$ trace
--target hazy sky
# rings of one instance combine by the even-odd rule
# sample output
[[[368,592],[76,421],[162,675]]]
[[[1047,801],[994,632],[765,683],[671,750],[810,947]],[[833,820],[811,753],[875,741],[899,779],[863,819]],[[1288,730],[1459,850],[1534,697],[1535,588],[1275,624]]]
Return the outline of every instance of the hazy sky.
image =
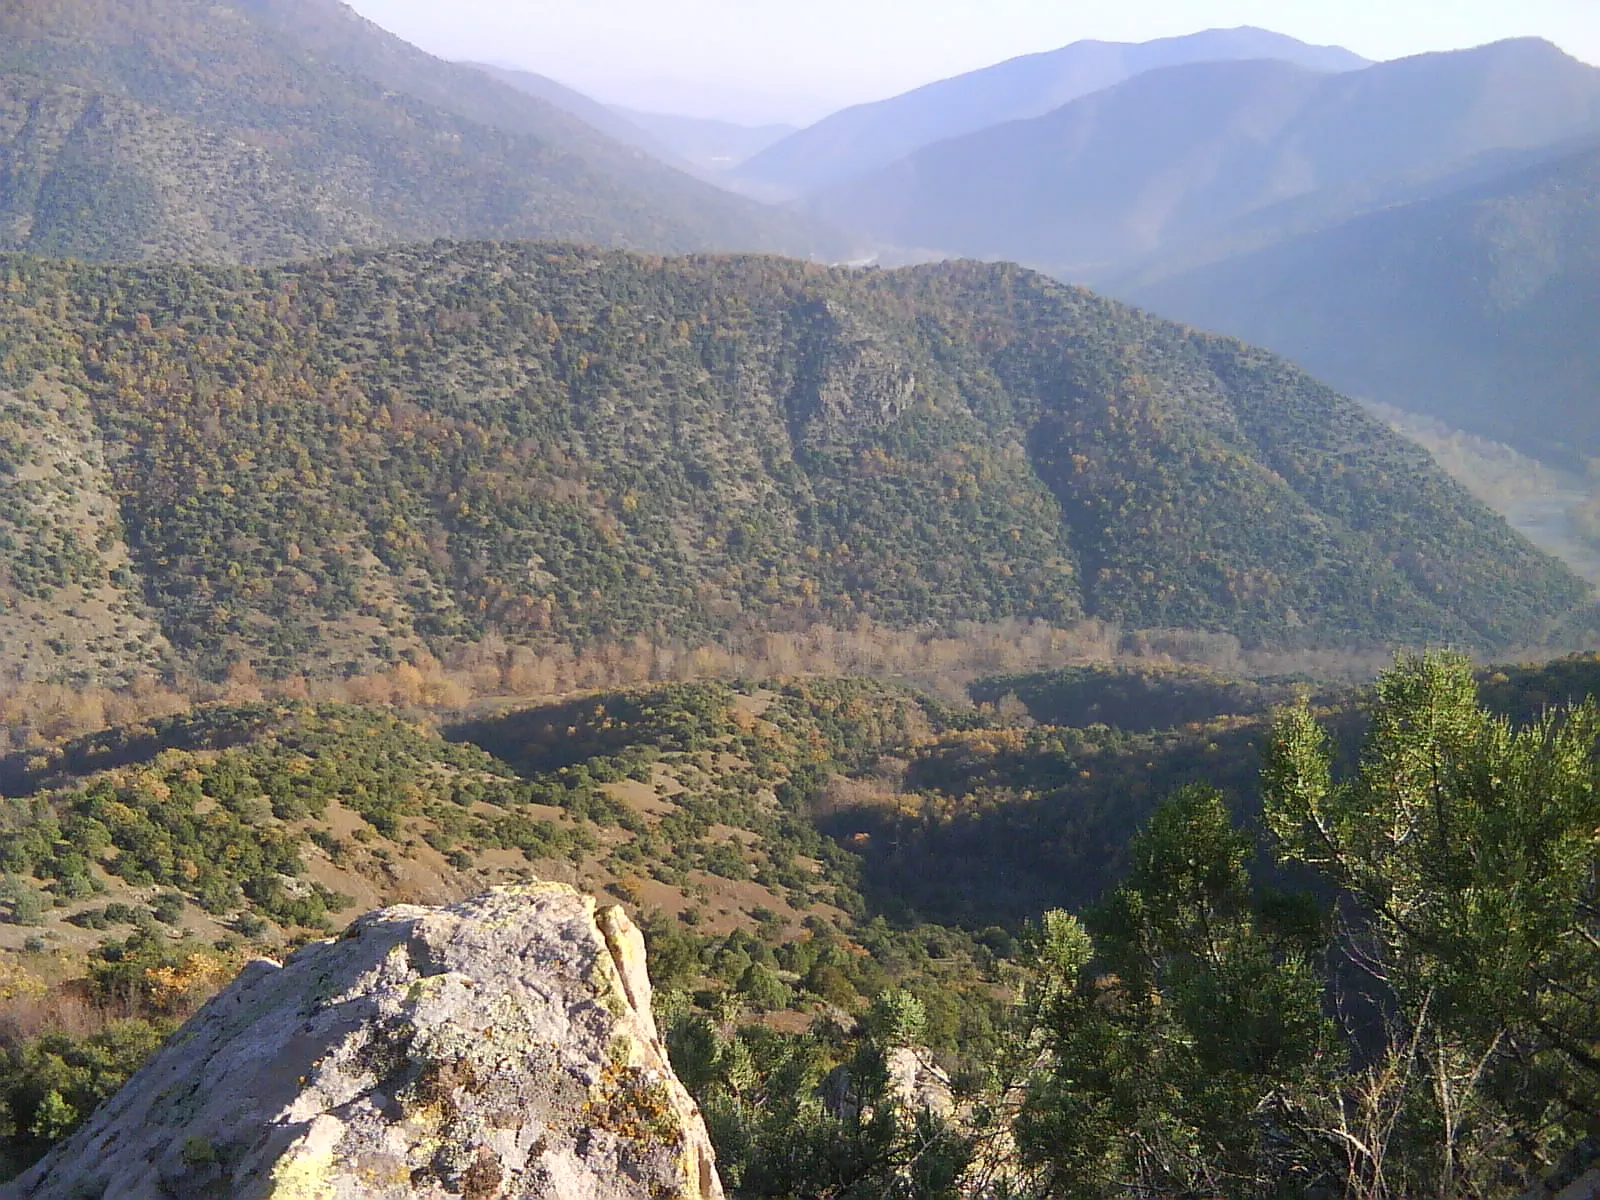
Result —
[[[885,97],[929,81],[1084,38],[1133,41],[1246,24],[1270,28],[1311,42],[1343,45],[1370,58],[1389,58],[1525,35],[1543,36],[1588,62],[1600,64],[1600,0],[447,0],[352,0],[363,15],[438,55],[500,62],[545,73],[611,102],[754,122],[784,119],[804,123],[844,105]]]

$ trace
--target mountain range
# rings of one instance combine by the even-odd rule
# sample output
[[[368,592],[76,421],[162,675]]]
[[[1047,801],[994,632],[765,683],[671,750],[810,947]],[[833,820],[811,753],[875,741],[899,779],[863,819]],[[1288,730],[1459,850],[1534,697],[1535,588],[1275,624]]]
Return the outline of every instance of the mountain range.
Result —
[[[262,271],[72,267],[19,258],[6,262],[0,323],[9,485],[0,530],[7,601],[0,628],[7,656],[34,677],[177,660],[214,675],[243,660],[264,674],[361,672],[405,654],[495,636],[529,643],[706,642],[727,632],[873,620],[892,626],[1025,618],[1225,631],[1258,645],[1356,647],[1439,641],[1487,647],[1534,642],[1589,595],[1585,584],[1515,534],[1408,443],[1348,400],[1271,355],[1172,325],[1009,265],[950,264],[892,272],[828,269],[772,258],[649,259],[557,245],[441,244]]]
[[[1548,461],[1577,467],[1600,451],[1600,295],[1600,144],[1600,140],[1581,150],[1440,196],[1389,208],[1188,270],[1117,282],[1113,289],[1165,314],[1247,339],[1285,354],[1349,393],[1433,415]]]
[[[100,1152],[61,1143],[108,1099],[153,1195],[223,1196],[261,1146],[288,1147],[282,1191],[315,1186],[354,1088],[407,1127],[352,1166],[386,1195],[568,1194],[571,1163],[494,1115],[486,1027],[413,1021],[417,990],[532,996],[582,957],[474,959],[472,977],[391,953],[382,1012],[314,981],[279,1007],[298,1063],[280,1079],[306,1129],[235,1122],[211,1077],[112,1094],[185,1018],[240,978],[171,1049],[274,974],[261,957],[343,952],[383,920],[328,937],[363,909],[459,897],[500,883],[566,880],[626,904],[650,946],[648,982],[634,927],[568,894],[584,938],[619,960],[650,1037],[648,1072],[626,1054],[551,1058],[561,1135],[604,1156],[604,1186],[683,1147],[661,1118],[663,1053],[704,1116],[730,1196],[1286,1195],[1545,1196],[1593,1183],[1596,1018],[1597,721],[1600,656],[1477,672],[1461,654],[1404,654],[1374,687],[1364,670],[1411,646],[1503,655],[1600,633],[1594,589],[1484,505],[1579,479],[1440,428],[1438,460],[1403,435],[1427,411],[1576,468],[1600,448],[1600,73],[1535,40],[1380,64],[1250,29],[1136,47],[1081,43],[849,112],[797,134],[614,109],[539,74],[439,61],[328,0],[0,0],[0,1181],[52,1153],[38,1195],[111,1195]],[[306,1049],[305,1014],[373,1035],[353,1060]],[[721,1195],[703,1154],[695,1191]],[[783,209],[732,191],[799,196]]]
[[[514,88],[553,104],[617,141],[637,147],[661,161],[712,176],[726,172],[763,149],[798,131],[792,125],[742,125],[727,121],[659,113],[609,106],[547,76],[517,68],[475,63],[469,65]]]
[[[838,256],[849,244],[805,218],[742,200],[614,139],[558,106],[464,66],[442,62],[386,33],[335,0],[54,0],[0,7],[0,247],[102,260],[274,261],[351,246],[455,236],[555,238],[664,251],[737,248]]]
[[[1196,62],[1270,59],[1292,63],[1314,71],[1350,71],[1367,65],[1367,61],[1342,48],[1313,46],[1263,29],[1216,30],[1139,44],[1081,41],[1054,51],[1025,56],[929,85],[896,97],[843,110],[755,155],[734,172],[741,181],[791,195],[805,195],[890,164],[926,146],[1008,122],[1040,116],[1070,102],[1158,68]]]
[[[1326,75],[1276,60],[1199,63],[1151,71],[1035,118],[1010,122],[924,148],[883,169],[822,190],[808,200],[811,211],[889,242],[962,255],[1016,259],[1075,279],[1100,280],[1139,261],[1225,238],[1257,243],[1416,196],[1453,179],[1571,139],[1600,135],[1600,70],[1580,63],[1546,42],[1524,40],[1379,64],[1357,71]]]
[[[1590,375],[1582,348],[1592,324],[1580,278],[1549,293],[1556,320],[1518,300],[1470,323],[1450,307],[1474,279],[1386,244],[1350,259],[1345,241],[1405,225],[1405,246],[1476,236],[1498,272],[1532,278],[1580,235],[1581,203],[1556,227],[1544,201],[1516,203],[1516,235],[1450,233],[1427,222],[1483,209],[1472,195],[1507,194],[1600,134],[1600,73],[1532,40],[1371,66],[1353,54],[1252,29],[1218,30],[1136,46],[1086,42],[1023,58],[839,114],[799,133],[613,109],[540,74],[443,62],[389,35],[335,0],[59,1],[0,10],[0,248],[105,261],[277,262],[348,248],[443,237],[550,238],[663,252],[758,250],[837,260],[879,252],[887,260],[956,255],[1016,259],[1295,357],[1350,392],[1443,419],[1569,464],[1592,444],[1581,410]],[[787,211],[733,195],[715,181],[740,190],[806,193]],[[1356,261],[1382,262],[1390,298],[1367,297],[1377,276],[1352,272]]]

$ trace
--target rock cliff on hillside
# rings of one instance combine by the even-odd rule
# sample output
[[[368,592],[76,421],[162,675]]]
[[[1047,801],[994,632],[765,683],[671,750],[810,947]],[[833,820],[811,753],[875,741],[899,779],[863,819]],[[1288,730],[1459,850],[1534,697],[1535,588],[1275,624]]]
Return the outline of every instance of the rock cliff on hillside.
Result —
[[[248,1200],[560,1200],[720,1200],[722,1194],[703,1120],[670,1067],[652,1018],[642,938],[626,916],[561,884],[497,890],[449,908],[393,907],[363,917],[341,937],[301,949],[283,965],[258,961],[204,1008],[72,1138],[1,1195],[19,1200],[155,1200],[172,1197]]]

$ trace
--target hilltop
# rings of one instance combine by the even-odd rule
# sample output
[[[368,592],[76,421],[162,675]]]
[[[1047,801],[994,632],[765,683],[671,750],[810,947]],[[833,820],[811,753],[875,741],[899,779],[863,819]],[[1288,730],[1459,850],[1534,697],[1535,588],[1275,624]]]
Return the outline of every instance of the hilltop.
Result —
[[[240,666],[267,676],[355,673],[491,636],[520,644],[700,644],[731,632],[874,621],[896,628],[1016,619],[1104,621],[1232,634],[1250,645],[1354,648],[1445,641],[1482,647],[1531,642],[1586,599],[1587,589],[1360,407],[1271,355],[1171,324],[1015,267],[957,263],[892,272],[857,272],[765,258],[657,259],[547,245],[439,244],[271,270],[107,269],[14,259],[4,263],[0,329],[9,467],[4,549],[8,655],[25,676],[113,674],[137,663],[179,662],[213,677]]]
[[[1023,56],[924,86],[887,100],[855,106],[835,114],[764,149],[735,170],[741,181],[802,196],[881,168],[928,145],[1010,122],[1029,119],[1148,71],[1186,63],[1271,59],[1325,72],[1355,70],[1369,65],[1363,58],[1341,48],[1313,46],[1260,28],[1216,29],[1142,43],[1080,41],[1056,50]]]

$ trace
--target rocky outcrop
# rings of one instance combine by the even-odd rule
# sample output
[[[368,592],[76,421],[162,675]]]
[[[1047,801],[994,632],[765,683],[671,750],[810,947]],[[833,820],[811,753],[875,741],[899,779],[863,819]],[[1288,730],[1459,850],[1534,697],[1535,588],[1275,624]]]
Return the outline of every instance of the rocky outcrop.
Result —
[[[904,1115],[912,1118],[924,1112],[947,1121],[956,1118],[958,1110],[950,1077],[937,1063],[931,1053],[923,1048],[901,1045],[884,1050],[881,1065],[885,1075],[884,1097]],[[823,1081],[819,1093],[826,1110],[839,1120],[853,1120],[862,1113],[862,1099],[853,1068],[847,1064],[835,1068]]]
[[[626,916],[562,885],[544,884],[496,891],[447,908],[393,907],[363,917],[338,939],[308,945],[282,965],[258,961],[205,1007],[76,1134],[1,1195],[18,1200],[545,1200],[720,1200],[722,1194],[704,1124],[692,1100],[673,1074],[653,1021],[642,937]]]
[[[886,1057],[889,1094],[903,1111],[910,1113],[926,1112],[948,1120],[957,1115],[957,1105],[949,1074],[938,1065],[929,1051],[918,1047],[900,1046],[890,1050]]]

